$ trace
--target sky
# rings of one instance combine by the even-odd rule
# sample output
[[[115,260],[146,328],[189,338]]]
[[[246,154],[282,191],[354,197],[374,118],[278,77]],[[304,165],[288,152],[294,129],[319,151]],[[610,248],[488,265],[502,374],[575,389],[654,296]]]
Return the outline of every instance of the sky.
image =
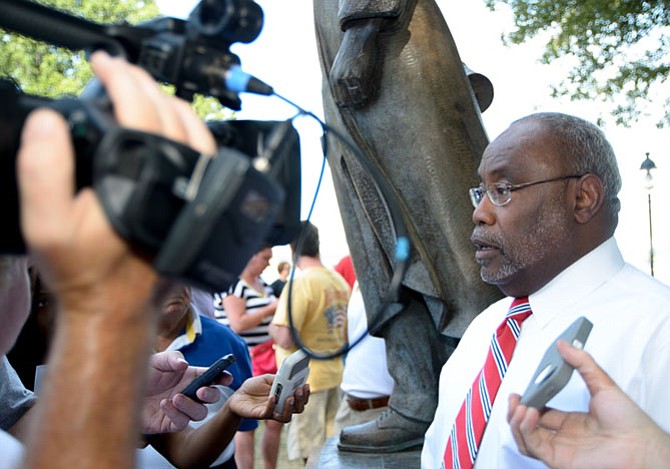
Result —
[[[543,44],[539,41],[509,48],[502,44],[500,35],[513,29],[511,12],[502,7],[493,13],[485,7],[483,0],[437,0],[455,41],[462,60],[472,69],[487,76],[493,83],[495,94],[492,106],[481,116],[490,140],[494,139],[515,119],[537,111],[558,111],[576,115],[595,122],[598,117],[607,115],[607,109],[600,102],[575,102],[550,98],[551,87],[568,71],[562,63],[542,65],[538,62]],[[655,277],[670,285],[670,227],[663,207],[670,194],[669,129],[657,130],[652,119],[645,119],[628,129],[614,125],[611,120],[603,129],[615,150],[623,180],[623,188],[620,197],[622,204],[618,228],[615,235],[626,261],[649,273],[650,243],[648,194],[651,198]],[[232,50],[240,57],[243,69],[273,86],[276,92],[322,117],[321,92],[321,73],[314,34],[312,2],[308,0],[256,0],[264,12],[264,26],[258,38],[250,44],[235,44]],[[320,229],[322,258],[325,265],[332,266],[348,251],[329,171],[327,170],[310,220]],[[302,215],[304,219],[312,202],[323,158],[320,151],[317,126],[301,118],[296,125],[302,137]],[[295,114],[295,110],[277,98],[242,94],[242,111],[237,113],[238,118],[253,119],[287,119]],[[186,0],[156,0],[165,16],[186,17],[194,3]],[[658,168],[652,172],[654,186],[649,194],[645,187],[640,167],[647,151]],[[290,259],[289,248],[275,248],[273,263]]]

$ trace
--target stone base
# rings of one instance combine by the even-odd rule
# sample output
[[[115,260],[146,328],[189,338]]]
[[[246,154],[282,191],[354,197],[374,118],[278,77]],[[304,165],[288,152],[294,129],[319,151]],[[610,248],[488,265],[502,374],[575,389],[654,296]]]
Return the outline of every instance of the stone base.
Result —
[[[359,453],[339,451],[337,447],[338,437],[336,436],[327,440],[319,452],[314,452],[307,461],[306,469],[414,469],[420,467],[420,458],[421,450],[416,450],[393,453]]]

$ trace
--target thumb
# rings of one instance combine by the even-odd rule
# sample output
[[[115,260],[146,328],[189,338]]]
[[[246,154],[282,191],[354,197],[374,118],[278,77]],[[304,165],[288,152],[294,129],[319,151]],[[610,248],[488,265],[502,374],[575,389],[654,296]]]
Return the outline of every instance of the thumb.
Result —
[[[166,351],[164,352],[155,353],[151,358],[152,367],[161,371],[185,371],[189,366],[182,353],[178,351]]]
[[[569,364],[576,368],[584,380],[591,395],[592,396],[605,389],[616,385],[614,382],[606,373],[595,361],[591,355],[583,350],[574,347],[563,340],[557,341],[557,347],[560,354]]]
[[[39,247],[47,240],[61,239],[65,235],[62,220],[68,220],[74,189],[74,154],[67,125],[64,119],[53,110],[39,109],[28,116],[23,128],[20,148],[17,157],[17,174],[21,211],[21,222],[24,236],[28,244]]]

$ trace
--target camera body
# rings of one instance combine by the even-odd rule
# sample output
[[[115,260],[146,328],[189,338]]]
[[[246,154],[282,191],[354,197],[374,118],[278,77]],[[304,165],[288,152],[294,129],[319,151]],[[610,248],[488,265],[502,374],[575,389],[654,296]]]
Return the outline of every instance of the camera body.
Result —
[[[0,202],[0,210],[10,222],[0,236],[0,253],[21,253],[26,251],[20,231],[18,194],[15,176],[15,158],[22,126],[27,114],[37,106],[52,108],[63,115],[69,125],[76,154],[77,188],[92,186],[98,195],[108,220],[123,238],[151,257],[158,272],[213,291],[222,291],[236,279],[250,257],[264,245],[287,244],[299,231],[300,155],[298,133],[286,122],[260,121],[226,121],[208,123],[220,147],[216,156],[201,155],[191,148],[156,135],[123,128],[116,125],[105,102],[74,99],[49,100],[21,94],[5,82],[0,87],[0,99],[10,104],[11,119],[0,119],[4,131],[0,132],[0,176],[4,194]],[[253,160],[257,155],[246,153],[252,143],[262,149],[278,138],[281,144],[272,146],[271,154],[262,156],[270,162],[268,171],[262,172],[254,169]]]
[[[0,210],[7,222],[0,235],[0,253],[24,253],[25,246],[20,229],[15,160],[25,117],[37,107],[48,107],[60,113],[68,123],[76,155],[76,188],[92,187],[98,196],[108,219],[119,235],[150,258],[159,273],[211,291],[224,291],[238,276],[254,253],[266,245],[287,244],[297,235],[300,225],[300,151],[298,134],[289,122],[257,121],[229,121],[208,123],[218,143],[218,155],[202,155],[189,147],[160,136],[117,126],[105,92],[79,98],[51,99],[23,94],[11,80],[0,80],[0,99],[4,103],[0,113]],[[227,50],[234,40],[253,40],[260,29],[262,11],[252,0],[204,0],[195,9],[188,24],[172,19],[160,19],[150,28],[106,28],[103,33],[98,27],[31,2],[18,1],[3,7],[19,9],[18,21],[29,25],[31,16],[41,17],[43,23],[74,24],[76,28],[65,46],[71,46],[84,38],[106,36],[114,43],[121,30],[126,40],[116,44],[139,44],[126,54],[130,61],[134,58],[156,78],[175,84],[178,94],[189,99],[194,91],[217,96],[223,104],[235,108],[239,103],[236,92],[227,89],[222,78],[226,68],[240,61]],[[183,54],[191,48],[206,52],[205,56],[220,55],[213,63],[221,69],[214,74],[213,67],[192,67],[194,58]],[[163,63],[153,54],[146,54],[146,49],[163,51],[180,58],[179,65],[167,60]],[[174,72],[163,75],[166,62],[174,66]],[[214,13],[218,14],[219,21],[209,21]],[[47,25],[40,32],[49,38]],[[249,10],[257,20],[249,23]],[[240,24],[249,25],[246,34]],[[188,76],[178,70],[190,69]],[[5,11],[5,21],[13,16]],[[234,11],[248,12],[241,16]]]

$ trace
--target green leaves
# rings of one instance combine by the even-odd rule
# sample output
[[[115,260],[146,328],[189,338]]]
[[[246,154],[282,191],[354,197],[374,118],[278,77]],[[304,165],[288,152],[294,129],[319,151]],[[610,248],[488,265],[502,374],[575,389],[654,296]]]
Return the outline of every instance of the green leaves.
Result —
[[[24,93],[54,98],[79,95],[93,75],[82,51],[75,52],[31,39],[0,29],[0,76],[10,77],[19,83]],[[106,24],[125,22],[135,24],[159,16],[158,9],[152,0],[141,1],[137,0],[47,0],[40,3],[97,23]],[[193,107],[201,117],[219,119],[231,116],[232,112],[224,109],[216,99],[196,96]]]
[[[66,95],[76,96],[91,78],[92,73],[85,59],[83,52],[74,52],[18,35],[14,33],[0,30],[0,74],[14,78],[26,93],[52,97],[58,97]],[[123,0],[113,2],[96,0],[52,0],[40,2],[46,5],[98,23],[109,23],[125,21],[136,22],[157,16],[158,11],[153,2],[143,2]]]
[[[507,43],[520,44],[546,31],[549,38],[540,62],[549,63],[568,56],[576,59],[577,64],[565,78],[555,87],[554,94],[569,96],[573,99],[600,100],[614,102],[612,113],[619,123],[626,125],[636,121],[642,113],[639,108],[651,105],[656,92],[667,82],[670,63],[670,0],[484,0],[490,9],[501,3],[508,5],[514,14],[516,30],[510,33],[505,39]],[[670,125],[670,107],[667,102],[654,103],[662,108],[659,125]],[[660,102],[670,95],[665,91]]]

